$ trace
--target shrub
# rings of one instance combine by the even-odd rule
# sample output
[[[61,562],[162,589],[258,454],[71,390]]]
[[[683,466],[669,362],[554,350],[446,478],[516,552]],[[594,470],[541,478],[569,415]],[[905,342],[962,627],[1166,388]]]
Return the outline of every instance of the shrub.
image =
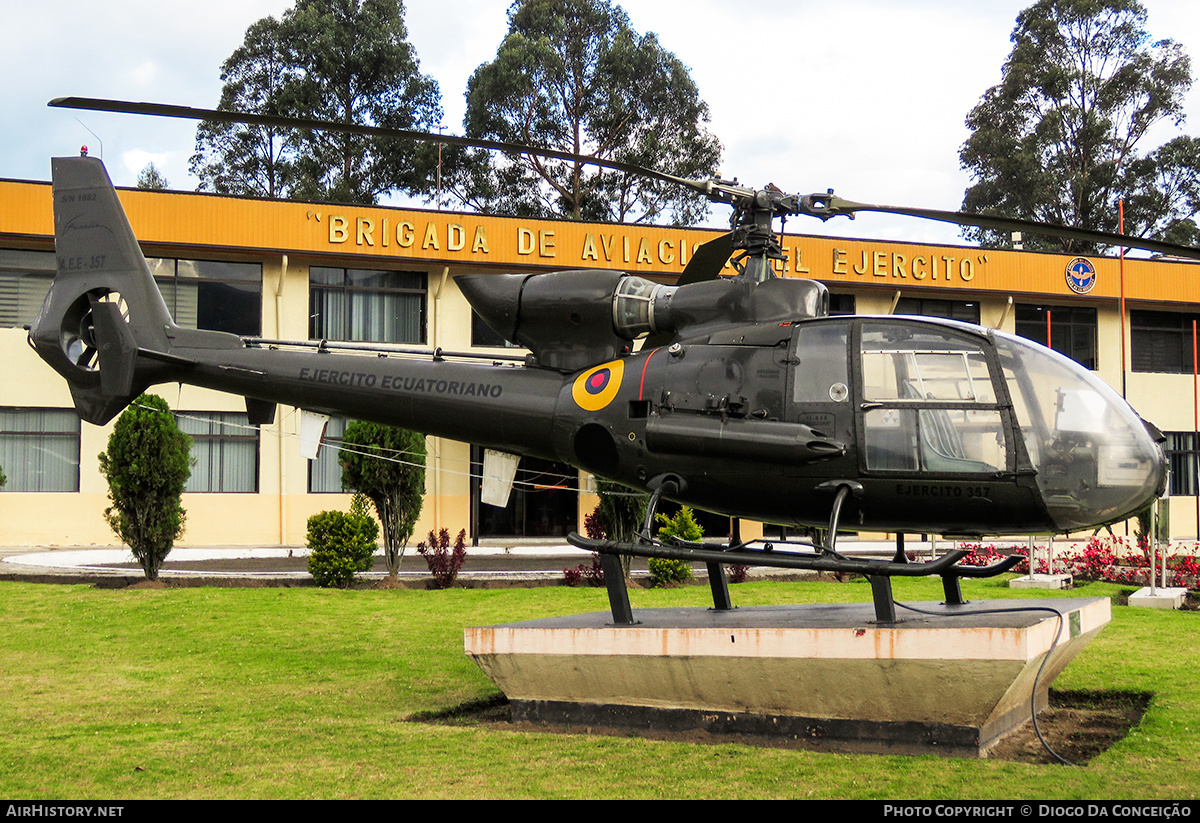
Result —
[[[606,539],[606,534],[601,519],[601,509],[598,504],[589,515],[585,516],[585,532],[587,537],[591,539],[598,540]]]
[[[604,585],[605,580],[600,558],[598,554],[593,553],[590,566],[582,564],[573,569],[564,569],[564,575],[567,585],[572,587],[582,585],[599,586]]]
[[[693,573],[691,568],[685,561],[665,558],[649,558],[647,562],[650,575],[649,579],[652,587],[666,587],[684,583],[693,579]]]
[[[1114,536],[1104,538],[1092,537],[1082,551],[1057,554],[1056,561],[1063,564],[1079,580],[1102,580],[1108,582],[1137,585],[1146,585],[1150,571],[1150,555],[1148,542],[1139,536],[1135,540],[1135,547],[1130,547],[1126,539]],[[1196,557],[1168,547],[1168,574],[1167,585],[1187,585],[1200,567]]]
[[[120,415],[109,438],[106,451],[99,455],[99,467],[108,484],[110,505],[103,515],[118,538],[128,546],[149,581],[157,580],[160,566],[184,530],[186,513],[182,506],[182,492],[191,473],[191,438],[180,429],[166,402],[156,395],[142,394]]]
[[[1147,544],[1139,538],[1135,538],[1133,547],[1126,538],[1114,536],[1101,537],[1093,536],[1081,550],[1067,549],[1055,549],[1055,571],[1066,571],[1079,581],[1099,581],[1140,586],[1146,584],[1149,571],[1149,552]],[[1002,552],[992,545],[959,544],[959,548],[972,552],[960,561],[961,565],[978,566],[990,565],[1002,559],[1008,554],[1020,555],[1023,559],[1012,571],[1019,574],[1028,573],[1027,548],[1015,547]],[[1187,585],[1200,569],[1200,562],[1196,557],[1174,550],[1168,558],[1168,585]],[[1048,573],[1043,546],[1035,546],[1038,573]]]
[[[683,506],[672,518],[658,513],[656,518],[660,524],[658,535],[659,539],[664,541],[672,537],[689,542],[698,542],[703,536],[703,531],[695,519],[691,507]],[[692,569],[685,561],[665,558],[650,558],[647,563],[650,574],[650,583],[652,587],[661,587],[683,583],[693,579]]]
[[[465,529],[460,530],[451,549],[448,531],[444,528],[435,534],[431,529],[427,543],[423,541],[417,545],[417,552],[423,556],[438,588],[449,588],[454,582],[466,559],[465,541],[466,537]]]
[[[1012,571],[1018,573],[1023,573],[1028,569],[1027,558],[1028,551],[1024,548],[1016,547],[1006,552],[1002,552],[993,545],[971,544],[962,543],[956,547],[969,553],[959,561],[958,565],[976,567],[988,566],[1002,561],[1010,554],[1017,554],[1025,558]],[[914,560],[914,556],[909,556],[910,563]]]
[[[310,552],[308,562],[309,572],[319,586],[345,588],[351,584],[357,573],[371,569],[379,530],[378,525],[365,511],[365,506],[359,503],[357,497],[350,513],[331,510],[318,513],[308,519],[307,546]]]

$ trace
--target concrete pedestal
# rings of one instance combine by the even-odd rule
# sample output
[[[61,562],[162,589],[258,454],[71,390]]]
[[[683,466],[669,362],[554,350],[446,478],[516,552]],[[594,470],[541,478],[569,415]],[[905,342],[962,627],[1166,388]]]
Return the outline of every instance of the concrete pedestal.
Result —
[[[1008,587],[1015,588],[1066,589],[1072,585],[1073,577],[1069,574],[1036,574],[1015,578],[1009,581]]]
[[[1177,609],[1182,608],[1188,589],[1180,587],[1157,587],[1152,594],[1150,587],[1143,587],[1129,597],[1128,605],[1132,607],[1142,607],[1168,609]]]
[[[833,750],[980,756],[1005,733],[1029,720],[1035,679],[1045,657],[1050,658],[1037,683],[1037,706],[1044,707],[1051,682],[1111,617],[1108,598],[990,601],[953,606],[931,603],[912,604],[924,613],[901,609],[901,622],[877,625],[871,604],[750,607],[721,612],[702,608],[635,610],[636,626],[613,626],[607,612],[465,629],[466,651],[509,698],[516,720],[641,728],[785,735]]]

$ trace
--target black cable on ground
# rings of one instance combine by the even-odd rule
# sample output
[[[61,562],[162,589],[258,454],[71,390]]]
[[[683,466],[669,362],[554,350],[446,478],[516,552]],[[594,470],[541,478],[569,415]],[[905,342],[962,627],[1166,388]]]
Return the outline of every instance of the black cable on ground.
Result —
[[[1004,614],[1022,612],[1046,612],[1054,615],[1057,620],[1057,629],[1051,646],[1045,654],[1033,681],[1030,704],[1033,727],[1035,735],[1047,753],[1064,765],[1073,766],[1081,765],[1064,758],[1052,749],[1043,736],[1038,722],[1036,700],[1037,688],[1048,660],[1056,647],[1063,628],[1063,614],[1056,609],[1038,606],[973,610],[970,614]],[[952,615],[945,613],[928,611],[896,601],[896,605],[907,610],[934,617],[947,617]]]

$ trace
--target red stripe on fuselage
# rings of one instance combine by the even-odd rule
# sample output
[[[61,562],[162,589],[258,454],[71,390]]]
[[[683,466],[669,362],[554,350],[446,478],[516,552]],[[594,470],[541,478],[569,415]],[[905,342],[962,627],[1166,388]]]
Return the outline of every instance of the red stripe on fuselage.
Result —
[[[656,348],[648,354],[643,364],[639,385],[639,401],[644,399],[644,386],[646,371],[650,360],[653,356],[661,348]]]

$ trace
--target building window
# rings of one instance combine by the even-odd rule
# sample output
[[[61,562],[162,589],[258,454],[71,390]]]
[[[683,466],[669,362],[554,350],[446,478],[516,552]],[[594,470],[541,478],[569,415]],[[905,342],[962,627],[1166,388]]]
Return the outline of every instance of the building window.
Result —
[[[980,310],[978,302],[970,302],[917,298],[901,298],[897,303],[893,313],[897,315],[909,315],[935,317],[961,321],[978,325],[980,318]]]
[[[1198,488],[1197,478],[1200,456],[1200,452],[1197,448],[1197,441],[1195,432],[1167,432],[1164,448],[1170,467],[1170,480],[1169,495],[1174,496],[1196,496]]]
[[[21,328],[32,323],[42,305],[56,273],[56,263],[54,253],[0,249],[0,327]]]
[[[342,471],[338,459],[341,439],[345,431],[347,420],[335,417],[328,420],[317,459],[309,461],[308,493],[342,493],[346,491],[342,483]]]
[[[2,492],[77,492],[79,487],[80,420],[73,410],[34,408],[2,408],[0,412],[0,466],[8,478]]]
[[[1150,372],[1188,374],[1193,372],[1193,342],[1192,321],[1198,319],[1196,315],[1168,312],[1133,310],[1130,314],[1132,370],[1136,372]]]
[[[425,342],[426,274],[419,272],[378,271],[372,270],[310,267],[310,339],[361,342],[404,343],[421,343]]]
[[[829,295],[829,316],[844,316],[856,314],[856,298],[854,294],[835,293],[831,292]]]
[[[174,321],[181,327],[228,332],[246,336],[261,335],[262,293],[262,264],[153,258],[148,263]]]
[[[253,493],[258,491],[259,435],[257,427],[250,426],[247,413],[193,412],[182,412],[176,415],[180,428],[193,438],[192,455],[194,461],[191,475],[185,487],[185,492]]]
[[[1083,307],[1044,306],[1017,304],[1015,308],[1015,330],[1018,335],[1048,347],[1076,361],[1089,370],[1097,370],[1097,312],[1095,308]],[[1049,317],[1050,340],[1047,342],[1047,321]]]
[[[471,343],[473,347],[508,348],[514,348],[518,346],[504,338],[487,325],[479,314],[472,310]]]

